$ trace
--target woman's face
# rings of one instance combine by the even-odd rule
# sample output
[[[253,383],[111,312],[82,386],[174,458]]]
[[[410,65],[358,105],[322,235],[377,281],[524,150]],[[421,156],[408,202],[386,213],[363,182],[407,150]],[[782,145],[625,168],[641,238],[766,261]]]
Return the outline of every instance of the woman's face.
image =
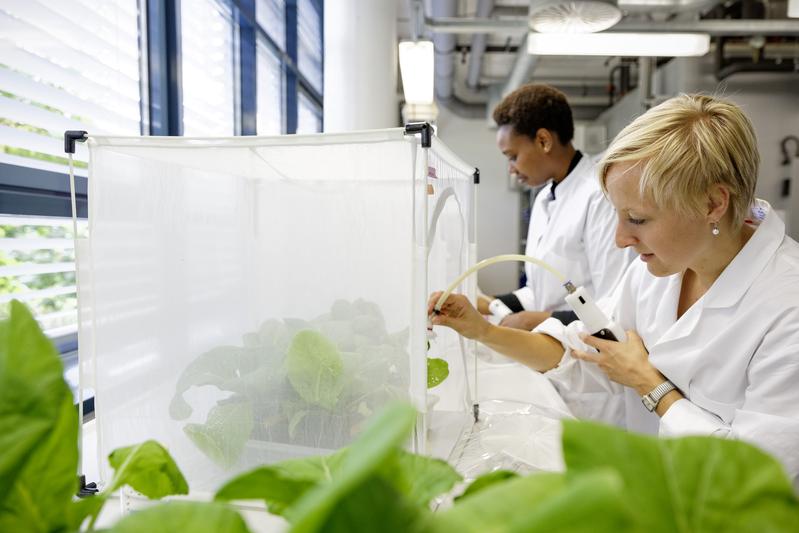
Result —
[[[499,150],[508,158],[510,174],[516,174],[518,179],[528,185],[533,187],[542,185],[552,176],[548,169],[548,165],[543,147],[537,140],[527,135],[517,134],[511,125],[503,125],[498,128],[496,139]]]
[[[651,200],[641,198],[639,188],[642,169],[641,162],[611,164],[607,172],[606,185],[609,197],[617,212],[618,222],[616,233],[616,244],[621,248],[631,247],[640,255],[640,259],[645,262],[650,273],[659,277],[667,276],[690,269],[695,270],[701,267],[708,253],[712,237],[708,221],[703,218],[689,217],[670,210],[657,208]]]

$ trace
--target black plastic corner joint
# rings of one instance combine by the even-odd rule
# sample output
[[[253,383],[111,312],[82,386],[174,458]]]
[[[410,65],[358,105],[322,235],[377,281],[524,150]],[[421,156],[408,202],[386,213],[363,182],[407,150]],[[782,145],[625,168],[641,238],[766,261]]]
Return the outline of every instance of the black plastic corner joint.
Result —
[[[427,122],[421,122],[417,123],[409,123],[405,125],[405,134],[412,134],[421,133],[421,145],[425,148],[430,148],[432,141],[432,126]]]
[[[479,184],[480,182],[480,172],[479,168],[475,168],[473,175],[474,184]]]
[[[76,130],[67,130],[64,134],[64,149],[65,153],[75,153],[75,142],[84,142],[88,138],[88,134],[86,131]]]

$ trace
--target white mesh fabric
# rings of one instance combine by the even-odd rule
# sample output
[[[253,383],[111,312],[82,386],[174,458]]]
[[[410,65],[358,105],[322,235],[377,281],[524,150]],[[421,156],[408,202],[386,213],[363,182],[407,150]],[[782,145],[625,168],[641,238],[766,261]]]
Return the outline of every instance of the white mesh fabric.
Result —
[[[211,139],[90,137],[89,246],[79,276],[82,298],[81,358],[95,373],[98,454],[105,480],[109,474],[104,458],[115,448],[154,438],[166,445],[185,474],[193,491],[210,491],[237,472],[282,459],[332,450],[350,443],[368,417],[397,396],[425,406],[424,385],[411,383],[425,375],[424,316],[426,297],[419,297],[427,268],[414,229],[420,227],[425,179],[417,169],[422,153],[417,140],[398,129],[357,134]],[[451,255],[451,222],[450,210],[438,221],[440,237]],[[430,266],[439,287],[459,272],[448,255],[446,273]],[[436,244],[430,255],[431,265],[441,260]]]

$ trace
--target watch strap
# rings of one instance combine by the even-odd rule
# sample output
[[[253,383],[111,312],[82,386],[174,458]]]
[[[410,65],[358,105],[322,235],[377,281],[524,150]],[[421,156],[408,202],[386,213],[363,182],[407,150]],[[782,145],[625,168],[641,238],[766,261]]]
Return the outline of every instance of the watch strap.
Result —
[[[673,390],[676,390],[676,386],[670,381],[667,380],[660,384],[647,394],[642,397],[642,402],[649,411],[654,411],[662,398],[667,394]]]

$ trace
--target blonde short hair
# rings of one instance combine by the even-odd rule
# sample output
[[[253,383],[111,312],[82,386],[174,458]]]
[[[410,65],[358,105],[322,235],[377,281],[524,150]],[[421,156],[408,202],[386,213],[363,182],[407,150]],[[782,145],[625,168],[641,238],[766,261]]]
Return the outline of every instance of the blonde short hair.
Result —
[[[601,184],[604,191],[608,169],[615,163],[640,161],[643,166],[640,184],[641,197],[650,199],[660,208],[672,208],[684,215],[702,216],[707,207],[707,192],[712,185],[724,185],[729,191],[733,225],[736,229],[743,224],[754,198],[759,162],[755,133],[749,120],[738,106],[729,101],[712,96],[681,94],[649,110],[623,129],[612,142],[598,167]]]

